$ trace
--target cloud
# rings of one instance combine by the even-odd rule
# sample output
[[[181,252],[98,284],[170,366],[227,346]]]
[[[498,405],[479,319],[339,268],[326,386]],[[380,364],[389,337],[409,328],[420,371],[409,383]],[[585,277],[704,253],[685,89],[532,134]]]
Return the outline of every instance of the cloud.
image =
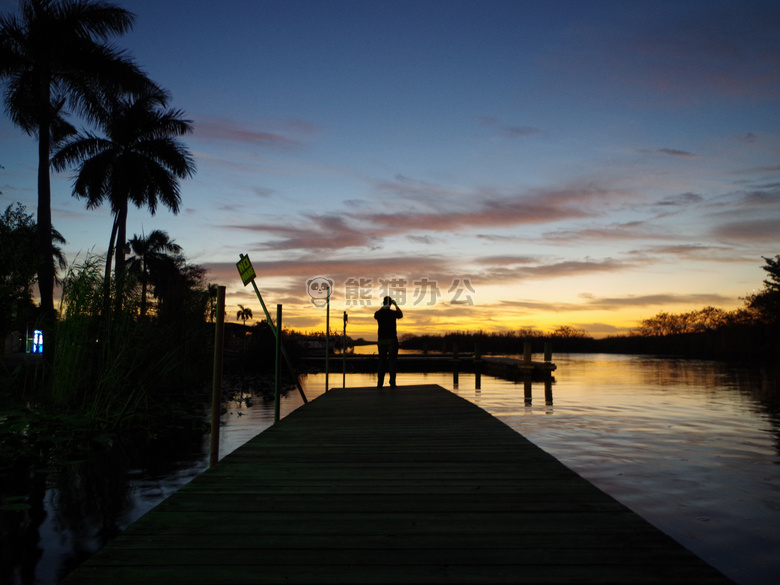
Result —
[[[627,262],[615,260],[609,258],[597,261],[587,260],[582,261],[574,260],[569,260],[556,263],[523,268],[518,270],[518,275],[522,278],[555,278],[587,275],[596,273],[617,272],[635,268],[634,264]]]
[[[660,294],[605,298],[595,298],[585,303],[586,308],[601,310],[615,310],[630,307],[659,307],[673,305],[688,305],[699,308],[706,306],[729,305],[733,304],[734,298],[716,294],[685,294],[668,293]]]
[[[630,222],[610,224],[602,227],[593,227],[576,230],[559,230],[543,233],[543,239],[554,243],[559,242],[568,244],[579,241],[585,240],[598,241],[650,239],[668,238],[668,234],[663,232],[644,221],[632,221]]]
[[[744,194],[743,200],[743,204],[749,206],[763,207],[766,206],[774,207],[776,210],[780,204],[780,185],[776,184],[767,186],[767,189],[750,191]]]
[[[691,260],[722,263],[727,262],[741,263],[745,260],[743,257],[732,254],[732,248],[725,246],[689,244],[681,244],[677,245],[666,245],[652,246],[639,250],[634,250],[627,252],[627,254],[645,257],[649,255],[664,255],[673,256],[680,260]]]
[[[467,197],[455,196],[450,197],[432,196],[433,193],[448,192],[445,188],[435,185],[425,185],[404,177],[397,177],[393,184],[399,192],[408,189],[409,201],[392,202],[385,205],[392,211],[378,211],[363,205],[360,210],[339,214],[304,214],[288,220],[268,222],[226,225],[225,228],[255,232],[264,239],[256,244],[258,248],[269,250],[335,250],[360,247],[376,249],[383,245],[385,239],[394,236],[416,237],[418,243],[432,243],[432,233],[452,234],[456,232],[551,223],[571,219],[593,218],[604,213],[612,200],[623,202],[634,195],[589,183],[545,189],[534,189],[516,194],[505,195],[492,191],[476,192]],[[432,195],[420,203],[420,199],[410,196],[421,189]]]
[[[676,195],[671,195],[655,204],[659,206],[687,206],[699,203],[704,200],[702,196],[695,193],[687,192]]]
[[[267,198],[272,196],[276,192],[272,189],[260,187],[253,187],[249,190],[260,198]]]
[[[731,241],[737,240],[741,242],[764,242],[776,245],[780,238],[778,234],[778,227],[780,224],[780,215],[773,218],[767,218],[728,222],[722,224],[713,228],[711,232],[714,237]]]
[[[662,148],[655,151],[660,153],[669,155],[671,156],[688,158],[695,157],[693,153],[681,150],[668,148]]]
[[[339,284],[350,278],[370,278],[375,279],[402,276],[412,281],[423,278],[434,280],[447,279],[455,271],[452,263],[458,260],[433,255],[425,256],[377,256],[354,258],[330,258],[326,256],[306,255],[285,258],[281,260],[268,261],[260,260],[256,254],[252,253],[250,259],[258,278],[288,278],[304,280],[320,274],[332,278]],[[213,273],[238,278],[235,263],[210,263],[205,266]]]
[[[752,144],[758,141],[757,136],[752,132],[748,132],[748,133],[734,137],[739,141],[748,144]]]
[[[540,129],[532,126],[524,125],[508,125],[493,117],[484,116],[476,118],[481,125],[487,127],[496,127],[502,136],[513,139],[543,133]]]
[[[507,126],[503,132],[504,136],[511,138],[516,138],[521,137],[528,136],[541,133],[540,129],[529,126]]]
[[[293,146],[300,146],[299,142],[277,133],[254,130],[247,127],[238,126],[237,122],[228,119],[210,118],[201,118],[195,121],[193,137],[210,141],[226,141],[257,145],[289,148]]]
[[[271,250],[296,250],[329,251],[353,247],[369,246],[377,239],[378,235],[359,229],[348,223],[344,216],[322,215],[318,216],[311,215],[303,217],[308,221],[308,225],[297,227],[284,222],[272,223],[239,224],[225,227],[247,231],[256,232],[264,238],[280,238],[278,239],[264,239],[256,245],[258,249]]]
[[[646,265],[647,261],[622,261],[609,258],[598,260],[569,260],[543,263],[537,258],[521,256],[489,256],[476,258],[473,265],[482,267],[478,274],[480,281],[495,284],[502,282],[517,282],[527,280],[538,280],[630,271]]]
[[[514,194],[505,195],[491,190],[475,191],[467,194],[457,193],[436,186],[428,185],[422,191],[426,196],[438,195],[427,202],[434,210],[407,209],[397,212],[370,212],[349,214],[355,219],[377,227],[393,230],[453,231],[463,229],[527,225],[593,217],[604,212],[604,203],[613,200],[624,200],[634,194],[615,190],[590,182],[530,190]],[[421,195],[421,184],[405,180],[392,183],[393,191],[414,198]],[[383,187],[390,188],[386,182]],[[442,197],[445,192],[448,196]]]
[[[392,196],[391,201],[397,198],[410,199],[418,203],[425,204],[429,202],[436,202],[449,201],[462,198],[464,193],[438,185],[414,179],[401,174],[396,174],[392,180],[376,181],[373,188],[380,193],[380,197],[383,202],[388,203],[387,194]]]
[[[424,235],[410,235],[406,237],[412,243],[426,246],[430,245],[441,244],[442,242],[441,240],[430,236]]]
[[[694,308],[700,308],[706,306],[733,305],[735,299],[727,296],[716,294],[686,294],[666,293],[664,294],[642,295],[619,297],[586,297],[580,295],[584,302],[580,303],[532,301],[520,299],[516,300],[502,301],[499,305],[503,308],[518,308],[531,309],[535,311],[567,312],[574,311],[597,311],[652,307],[659,309],[666,306],[690,306]]]
[[[501,255],[503,256],[487,256],[479,258],[479,263],[493,266],[498,265],[510,266],[530,264],[534,264],[538,262],[538,258],[530,256]]]

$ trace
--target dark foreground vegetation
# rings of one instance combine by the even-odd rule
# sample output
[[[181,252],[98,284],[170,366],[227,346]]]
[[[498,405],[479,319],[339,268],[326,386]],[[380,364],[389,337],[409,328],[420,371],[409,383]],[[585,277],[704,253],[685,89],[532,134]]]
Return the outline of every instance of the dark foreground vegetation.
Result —
[[[44,353],[22,359],[0,361],[0,449],[12,455],[71,440],[63,435],[83,429],[103,432],[120,428],[157,429],[156,421],[180,409],[182,393],[188,392],[207,375],[208,360],[203,359],[208,296],[202,282],[203,268],[187,265],[177,246],[161,232],[127,238],[128,209],[133,206],[155,212],[161,206],[177,214],[181,201],[179,182],[195,173],[194,160],[179,138],[193,130],[181,111],[169,107],[170,95],[143,71],[129,54],[115,45],[113,39],[131,30],[135,15],[112,3],[75,0],[20,0],[17,13],[0,15],[0,79],[4,84],[4,110],[14,124],[38,143],[37,218],[31,217],[21,205],[9,206],[0,218],[0,335],[10,352],[18,352],[32,330],[43,331]],[[84,201],[88,210],[108,205],[114,221],[106,226],[107,254],[101,257],[88,257],[62,277],[66,267],[59,247],[67,240],[53,227],[50,170],[73,172],[73,196]],[[59,283],[64,291],[58,310],[54,293]],[[38,288],[40,304],[33,304],[33,286]]]

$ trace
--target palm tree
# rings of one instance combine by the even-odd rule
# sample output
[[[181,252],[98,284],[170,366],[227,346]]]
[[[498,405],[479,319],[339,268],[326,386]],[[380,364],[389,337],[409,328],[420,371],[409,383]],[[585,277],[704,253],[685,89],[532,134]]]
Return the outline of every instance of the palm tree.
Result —
[[[192,131],[192,122],[182,118],[183,114],[180,110],[166,109],[168,94],[159,88],[135,97],[115,97],[106,101],[103,106],[95,111],[95,120],[102,130],[104,137],[88,132],[67,139],[52,159],[53,168],[63,170],[72,164],[78,164],[73,195],[87,198],[87,209],[96,207],[106,200],[110,202],[114,216],[114,223],[108,249],[106,270],[107,281],[112,256],[115,252],[116,310],[121,309],[123,280],[125,269],[127,211],[131,202],[139,208],[146,206],[153,216],[160,202],[174,213],[178,213],[181,200],[178,180],[191,176],[195,170],[194,160],[185,147],[175,138]]]
[[[171,239],[166,232],[159,230],[154,230],[146,237],[135,235],[129,242],[130,247],[135,256],[128,259],[128,271],[137,274],[142,285],[142,289],[140,313],[143,318],[146,314],[146,301],[150,269],[157,265],[162,264],[169,254],[180,254],[183,249]]]
[[[252,310],[249,308],[239,304],[239,310],[237,313],[237,319],[241,319],[244,325],[248,319],[252,318],[253,316]]]
[[[53,323],[54,315],[53,293],[55,278],[53,251],[49,157],[53,145],[75,130],[65,121],[66,107],[91,119],[98,99],[107,93],[140,91],[154,86],[129,57],[106,42],[111,36],[124,34],[133,26],[134,16],[126,10],[105,2],[91,3],[85,0],[20,0],[21,16],[0,15],[0,78],[8,81],[4,98],[7,112],[15,124],[38,139],[38,200],[37,223],[40,260],[37,264],[41,306],[47,320]]]

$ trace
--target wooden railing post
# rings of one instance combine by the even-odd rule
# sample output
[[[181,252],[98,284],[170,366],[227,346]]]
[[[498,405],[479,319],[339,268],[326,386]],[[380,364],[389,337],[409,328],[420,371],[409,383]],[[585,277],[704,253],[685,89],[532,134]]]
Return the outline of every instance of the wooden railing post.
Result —
[[[480,348],[479,343],[475,343],[474,349],[473,368],[475,375],[475,389],[481,389],[481,382],[482,364]]]
[[[210,461],[208,465],[212,466],[217,463],[219,452],[219,439],[221,404],[221,384],[223,360],[224,332],[225,306],[225,286],[218,286],[216,314],[214,354],[214,362],[212,386],[211,423],[210,454]]]
[[[275,358],[275,393],[274,416],[274,423],[279,422],[280,414],[280,406],[281,364],[282,354],[281,356],[282,346],[281,342],[282,332],[282,305],[277,303],[277,316],[276,325],[278,333],[275,340],[276,349]]]

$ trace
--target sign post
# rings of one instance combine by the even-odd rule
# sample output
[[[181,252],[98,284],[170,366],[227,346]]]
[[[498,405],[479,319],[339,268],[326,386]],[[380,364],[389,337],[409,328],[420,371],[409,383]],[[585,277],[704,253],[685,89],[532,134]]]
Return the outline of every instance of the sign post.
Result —
[[[278,339],[278,343],[281,343],[281,332],[273,322],[255,282],[256,275],[248,255],[240,254],[240,259],[237,263],[237,267],[242,279],[244,286],[251,282],[257,297],[265,314],[267,321],[274,334]],[[280,345],[282,355],[285,360],[290,371],[295,379],[296,385],[304,403],[308,402],[297,375],[287,354],[283,345]]]
[[[346,368],[346,360],[347,340],[346,331],[348,319],[347,311],[343,311],[343,329],[342,352],[342,388],[345,388]]]
[[[327,301],[326,306],[326,321],[325,344],[325,391],[329,391],[329,365],[330,343],[330,327],[329,323],[330,317],[330,304],[331,288],[328,287]]]

